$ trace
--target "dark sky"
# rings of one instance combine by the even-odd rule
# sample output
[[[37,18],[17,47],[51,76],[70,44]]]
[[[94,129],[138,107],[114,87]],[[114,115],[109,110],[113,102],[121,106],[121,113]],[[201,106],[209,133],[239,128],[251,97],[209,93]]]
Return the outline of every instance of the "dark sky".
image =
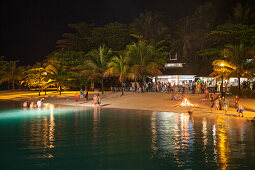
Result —
[[[117,21],[123,23],[129,23],[142,12],[146,9],[154,11],[164,11],[174,18],[179,18],[191,13],[201,4],[209,0],[88,0],[24,0],[0,0],[0,7],[0,55],[6,56],[8,60],[12,60],[16,59],[20,60],[22,64],[33,64],[37,61],[42,61],[45,57],[48,54],[54,50],[56,41],[61,38],[62,33],[69,31],[67,24],[81,22],[92,23],[98,26],[111,22]]]

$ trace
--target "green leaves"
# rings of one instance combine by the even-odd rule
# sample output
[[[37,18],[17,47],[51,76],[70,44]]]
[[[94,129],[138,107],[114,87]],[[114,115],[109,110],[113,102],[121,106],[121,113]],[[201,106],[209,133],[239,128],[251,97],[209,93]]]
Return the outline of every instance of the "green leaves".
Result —
[[[15,60],[17,61],[7,61],[3,63],[5,63],[4,67],[2,71],[2,77],[0,81],[1,82],[12,82],[12,87],[14,91],[14,85],[17,81],[21,81],[23,77],[23,72],[24,74],[23,69],[24,71],[23,67],[19,66],[17,66],[17,63],[20,61]]]
[[[217,26],[216,30],[211,31],[208,35],[209,42],[210,41],[214,43],[212,44],[219,46],[223,46],[226,44],[243,44],[250,47],[254,44],[255,40],[255,26],[253,25],[234,24],[225,24],[223,25]]]
[[[164,64],[165,64],[166,60],[165,60],[168,53],[165,50],[164,45],[163,47],[160,43],[158,44],[153,42],[149,43],[144,42],[146,41],[139,40],[138,42],[127,46],[128,56],[129,56],[131,60],[130,65],[131,63],[131,69],[138,79],[143,77],[146,75],[157,75],[161,74],[160,68],[161,70]]]

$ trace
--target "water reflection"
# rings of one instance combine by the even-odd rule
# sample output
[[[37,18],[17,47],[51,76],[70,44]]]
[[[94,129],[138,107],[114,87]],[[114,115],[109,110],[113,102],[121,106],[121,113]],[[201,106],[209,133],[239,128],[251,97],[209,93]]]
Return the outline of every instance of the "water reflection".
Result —
[[[213,167],[220,167],[220,169],[227,169],[232,166],[233,166],[232,159],[237,159],[244,158],[246,151],[246,145],[242,144],[248,139],[245,139],[245,131],[249,128],[244,127],[245,121],[243,120],[236,119],[222,115],[213,115],[201,116],[201,115],[190,117],[186,114],[180,114],[173,116],[173,113],[160,113],[154,112],[151,116],[151,148],[153,152],[153,158],[173,157],[178,167],[188,166],[194,164],[194,154],[198,154],[200,158],[201,167],[207,167],[209,164]]]
[[[93,116],[93,131],[92,129],[93,134],[93,138],[94,142],[92,143],[96,144],[98,141],[98,136],[99,130],[98,132],[99,127],[98,126],[100,119],[100,108],[94,107]]]
[[[30,147],[28,148],[37,150],[39,149],[42,149],[42,155],[38,155],[35,157],[42,158],[53,158],[54,156],[52,153],[52,149],[55,148],[54,142],[55,140],[54,134],[55,132],[54,109],[52,108],[50,108],[50,115],[45,115],[41,116],[40,114],[41,110],[39,109],[38,108],[38,113],[35,112],[34,114],[38,114],[37,118],[32,120],[31,119],[30,134],[30,143],[29,141]]]
[[[217,161],[221,164],[221,168],[224,170],[228,167],[229,159],[228,161],[229,156],[230,155],[228,155],[230,151],[228,143],[229,143],[227,133],[227,126],[226,122],[223,117],[224,116],[218,116],[216,120],[217,128],[217,134],[218,140],[217,144],[218,158],[219,160]]]
[[[175,116],[175,114],[166,112],[167,113],[158,113],[154,112],[151,117],[151,123],[152,143],[151,148],[154,152],[153,157],[167,157],[171,156],[174,157],[179,167],[183,166],[186,163],[182,161],[185,156],[186,161],[192,162],[191,156],[187,156],[192,152],[194,147],[193,130],[193,121],[188,115],[184,114],[180,114],[180,116]]]
[[[250,168],[254,167],[255,151],[255,125],[248,122],[243,119],[230,117],[218,114],[194,115],[190,118],[188,114],[181,114],[165,112],[146,112],[130,110],[104,109],[97,110],[76,107],[78,108],[72,108],[67,112],[67,108],[59,108],[43,110],[28,110],[16,113],[8,112],[0,115],[0,130],[0,136],[4,137],[4,140],[0,140],[2,157],[3,162],[7,162],[5,168],[14,162],[18,162],[19,169],[29,169],[24,165],[33,164],[31,169],[71,169],[73,165],[82,169],[113,169],[123,169],[123,164],[128,169],[175,169],[179,167],[183,169],[215,169]],[[18,169],[14,167],[8,169]]]

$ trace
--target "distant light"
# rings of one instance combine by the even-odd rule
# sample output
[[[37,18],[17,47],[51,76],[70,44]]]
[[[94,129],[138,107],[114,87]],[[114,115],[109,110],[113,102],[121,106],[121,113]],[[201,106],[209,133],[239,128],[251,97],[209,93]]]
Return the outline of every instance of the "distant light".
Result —
[[[223,67],[225,66],[224,63],[221,63],[220,66]]]

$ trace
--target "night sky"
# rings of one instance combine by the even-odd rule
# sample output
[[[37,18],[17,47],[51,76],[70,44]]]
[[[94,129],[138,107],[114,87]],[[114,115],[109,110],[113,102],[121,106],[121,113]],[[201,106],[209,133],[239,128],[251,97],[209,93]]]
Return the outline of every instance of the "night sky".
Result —
[[[45,57],[48,54],[54,50],[56,45],[56,40],[61,38],[62,33],[70,31],[67,24],[82,22],[90,23],[99,26],[115,21],[128,24],[142,12],[146,9],[153,11],[160,11],[165,13],[175,19],[191,14],[200,5],[208,0],[124,0],[71,0],[67,1],[61,0],[0,0],[0,18],[1,22],[0,33],[0,56],[7,56],[7,60],[20,60],[22,64],[33,64],[37,61],[42,61]]]

